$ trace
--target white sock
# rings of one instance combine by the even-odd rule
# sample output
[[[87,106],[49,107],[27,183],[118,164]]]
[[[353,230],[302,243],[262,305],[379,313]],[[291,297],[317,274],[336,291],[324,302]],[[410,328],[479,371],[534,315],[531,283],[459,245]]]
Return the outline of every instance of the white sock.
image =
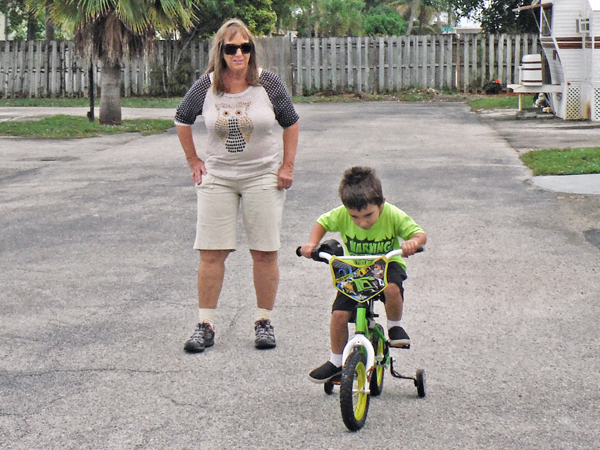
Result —
[[[257,311],[256,320],[270,320],[271,316],[272,310],[269,310],[261,308],[257,308]]]
[[[209,323],[214,329],[214,317],[216,312],[216,308],[199,308],[199,323]]]
[[[332,352],[330,352],[330,356],[329,361],[337,367],[341,367],[342,365],[342,361],[343,355],[341,354],[336,354]]]
[[[393,321],[388,319],[387,322],[387,328],[388,330],[395,326],[401,326],[401,322],[400,320],[396,321]]]

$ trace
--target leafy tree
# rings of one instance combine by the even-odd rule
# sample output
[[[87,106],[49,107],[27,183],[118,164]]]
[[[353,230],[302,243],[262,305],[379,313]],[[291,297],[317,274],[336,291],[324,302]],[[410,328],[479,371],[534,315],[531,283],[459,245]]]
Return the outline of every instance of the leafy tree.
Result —
[[[320,21],[321,31],[321,35],[330,37],[339,36],[343,36],[358,35],[362,34],[362,19],[363,21],[362,11],[364,7],[364,0],[324,0],[322,7],[323,13]]]
[[[363,0],[305,0],[299,7],[299,12],[296,17],[298,34],[301,37],[327,37],[357,35],[363,35],[362,26],[363,16],[362,14],[365,4]]]
[[[489,33],[522,33],[527,32],[536,33],[538,29],[536,23],[534,14],[530,11],[517,12],[513,10],[519,7],[530,4],[530,0],[450,0],[450,4],[458,17],[466,17],[480,22],[484,32]]]
[[[275,27],[277,32],[283,32],[295,29],[296,21],[295,17],[301,1],[297,0],[272,0],[272,9],[276,16],[276,23]]]
[[[396,10],[388,6],[381,5],[370,8],[364,18],[364,31],[367,36],[395,36],[405,34],[407,27],[406,21],[404,19]]]
[[[28,0],[29,6],[39,14],[47,10],[56,23],[73,29],[76,52],[86,61],[93,59],[100,60],[102,65],[100,115],[100,124],[115,125],[121,123],[121,63],[126,59],[138,57],[152,50],[157,30],[171,32],[176,24],[191,25],[190,12],[193,0],[80,0],[76,2],[72,0]]]
[[[15,33],[15,39],[21,39],[33,40],[38,37],[37,34],[39,27],[38,21],[34,14],[29,11],[26,4],[26,0],[0,0],[0,13],[4,14],[8,21],[6,29],[6,35]]]
[[[524,5],[526,1],[520,0],[493,0],[486,8],[482,10],[481,19],[482,29],[488,33],[534,33],[538,31],[538,27],[534,14],[530,11],[515,12],[514,9]]]
[[[434,34],[439,32],[440,15],[443,12],[449,11],[451,8],[448,0],[395,0],[389,3],[389,6],[394,7],[396,11],[404,17],[407,21],[408,26],[406,30],[406,35],[415,34]],[[417,25],[416,31],[415,24]]]
[[[224,22],[231,18],[237,18],[243,21],[256,36],[267,36],[272,34],[275,30],[275,24],[277,19],[277,15],[273,10],[272,0],[192,0],[193,4],[193,25],[189,30],[181,29],[178,31],[185,37],[196,39],[207,39],[211,38]]]

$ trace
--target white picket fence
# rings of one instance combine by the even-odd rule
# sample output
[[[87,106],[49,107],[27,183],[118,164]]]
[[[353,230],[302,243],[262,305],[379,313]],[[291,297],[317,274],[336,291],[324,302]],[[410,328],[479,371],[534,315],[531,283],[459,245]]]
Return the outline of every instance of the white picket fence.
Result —
[[[522,55],[541,52],[537,35],[449,35],[296,39],[291,41],[282,37],[259,39],[261,65],[281,76],[289,90],[296,96],[322,91],[380,93],[391,92],[411,87],[475,91],[481,88],[485,82],[499,78],[502,84],[518,82],[518,69]],[[3,97],[73,97],[88,96],[89,74],[86,65],[75,56],[73,41],[0,41],[0,92]],[[173,68],[181,43],[176,41],[159,41],[152,60],[142,59],[126,63],[123,68],[123,96],[145,95],[152,91],[150,70],[158,65],[168,71]],[[209,42],[194,42],[189,49],[194,79],[205,71],[208,63]],[[100,63],[93,68],[95,90],[101,73]]]

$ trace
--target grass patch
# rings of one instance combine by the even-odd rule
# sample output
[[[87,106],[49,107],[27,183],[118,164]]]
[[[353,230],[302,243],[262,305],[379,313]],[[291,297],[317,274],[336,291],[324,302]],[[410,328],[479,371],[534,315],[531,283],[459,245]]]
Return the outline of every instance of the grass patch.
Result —
[[[600,147],[585,147],[581,148],[551,149],[527,152],[521,156],[522,161],[533,170],[533,176],[544,175],[563,175],[586,174],[593,174],[600,173]]]
[[[0,122],[0,135],[6,135],[33,138],[59,139],[80,138],[136,132],[146,135],[161,133],[174,126],[172,120],[145,119],[123,120],[122,124],[114,126],[101,125],[96,121],[92,123],[85,117],[62,115],[57,115],[38,120],[12,121]]]
[[[489,96],[440,91],[433,89],[424,89],[410,88],[404,90],[383,94],[347,93],[339,93],[331,91],[324,91],[308,96],[293,96],[293,103],[331,103],[377,101],[394,101],[417,102],[446,101],[467,102],[474,110],[483,109],[509,108],[518,109],[518,96],[513,94]],[[16,99],[0,99],[0,107],[19,107],[23,106],[36,107],[89,107],[89,98],[18,98]],[[122,107],[141,108],[176,108],[181,101],[181,97],[166,98],[152,97],[122,97],[121,102]],[[529,105],[533,104],[533,96],[523,96],[523,105]],[[95,99],[95,107],[99,108],[100,99]]]
[[[497,95],[495,96],[475,96],[471,99],[468,102],[472,109],[476,110],[483,109],[518,109],[518,95]],[[532,106],[534,97],[533,96],[522,96],[522,105]]]
[[[0,99],[0,107],[89,107],[89,98],[16,98],[14,99]],[[151,97],[123,97],[121,100],[121,107],[144,108],[176,108],[181,101],[182,97],[165,98]],[[99,107],[100,103],[100,99],[95,99],[95,107]]]
[[[424,89],[410,88],[405,90],[383,94],[349,93],[342,93],[331,91],[325,91],[313,94],[309,96],[296,96],[292,98],[294,103],[333,103],[354,102],[377,101],[394,101],[417,102],[429,102],[438,100],[447,101],[465,101],[466,96],[462,94],[441,92],[434,89]]]

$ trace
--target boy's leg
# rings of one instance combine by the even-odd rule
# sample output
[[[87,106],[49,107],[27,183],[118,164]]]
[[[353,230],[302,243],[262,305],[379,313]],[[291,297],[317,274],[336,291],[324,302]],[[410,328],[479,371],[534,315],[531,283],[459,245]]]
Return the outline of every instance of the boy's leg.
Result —
[[[336,355],[341,355],[348,340],[348,324],[351,318],[352,313],[347,311],[333,311],[331,318],[330,327],[331,352]]]
[[[385,308],[387,319],[390,321],[399,321],[402,319],[403,307],[403,299],[402,294],[399,287],[395,284],[391,283],[386,288],[384,291],[385,299]]]
[[[352,316],[355,306],[355,302],[339,292],[332,308],[332,314],[330,324],[330,329],[331,351],[329,360],[322,365],[310,372],[309,378],[312,382],[319,383],[324,383],[334,378],[340,374],[342,369],[342,353],[348,339],[348,323]]]
[[[403,348],[410,348],[410,339],[408,335],[401,325],[401,321],[403,313],[403,303],[404,303],[402,282],[406,279],[406,274],[399,264],[390,263],[388,270],[388,287],[384,290],[385,300],[385,307],[387,319],[387,325],[389,341],[392,347]]]

